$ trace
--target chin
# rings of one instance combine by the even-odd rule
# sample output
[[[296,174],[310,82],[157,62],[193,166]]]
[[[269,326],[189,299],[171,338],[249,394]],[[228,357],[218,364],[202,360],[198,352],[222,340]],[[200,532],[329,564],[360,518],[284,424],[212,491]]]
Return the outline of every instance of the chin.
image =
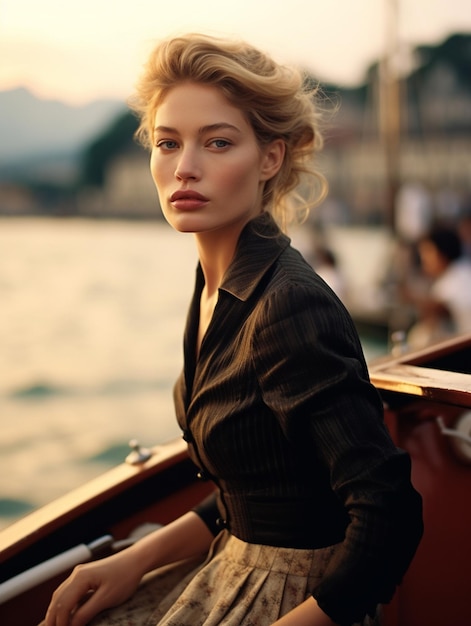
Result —
[[[194,233],[202,231],[207,229],[207,226],[202,224],[202,220],[196,216],[187,214],[183,215],[164,215],[165,219],[174,230],[178,232],[187,233]]]
[[[195,212],[188,212],[176,214],[174,213],[165,215],[168,222],[177,232],[198,233],[216,230],[226,225],[226,223],[221,223],[221,220],[210,216]]]

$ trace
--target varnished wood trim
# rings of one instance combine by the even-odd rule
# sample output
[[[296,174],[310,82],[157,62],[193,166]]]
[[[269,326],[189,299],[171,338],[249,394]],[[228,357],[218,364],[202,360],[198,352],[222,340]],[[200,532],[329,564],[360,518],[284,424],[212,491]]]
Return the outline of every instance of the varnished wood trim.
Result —
[[[468,350],[471,346],[471,334],[459,336],[413,353],[402,355],[398,357],[384,358],[372,363],[369,368],[371,381],[381,391],[390,391],[402,394],[422,397],[443,402],[467,407],[471,405],[471,374],[427,367],[427,363],[432,365],[439,360],[464,350]]]
[[[471,406],[471,375],[432,369],[411,365],[399,364],[377,371],[370,372],[371,382],[379,389],[403,394],[419,396],[465,406]]]
[[[134,466],[124,463],[114,468],[35,511],[0,532],[0,563],[8,559],[11,555],[27,547],[71,520],[92,509],[98,503],[108,499],[120,493],[149,476],[153,475],[187,458],[187,444],[181,439],[176,440],[153,448],[153,456],[142,465]]]

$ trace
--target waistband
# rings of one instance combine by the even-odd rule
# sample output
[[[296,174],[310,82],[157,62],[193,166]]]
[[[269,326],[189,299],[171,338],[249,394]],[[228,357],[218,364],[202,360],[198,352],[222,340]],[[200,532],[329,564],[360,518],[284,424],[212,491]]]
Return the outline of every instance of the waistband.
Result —
[[[245,542],[224,529],[218,536],[213,545],[213,557],[219,553],[224,553],[224,560],[228,560],[252,569],[260,569],[289,575],[308,576],[312,574],[318,575],[320,566],[327,564],[335,549],[335,545],[321,550],[290,548]]]
[[[224,526],[236,537],[250,543],[300,549],[319,549],[342,542],[349,519],[341,505],[334,509],[327,506],[318,506],[314,501],[298,498],[266,498],[262,499],[247,495],[231,494],[225,492],[220,500],[219,506]]]

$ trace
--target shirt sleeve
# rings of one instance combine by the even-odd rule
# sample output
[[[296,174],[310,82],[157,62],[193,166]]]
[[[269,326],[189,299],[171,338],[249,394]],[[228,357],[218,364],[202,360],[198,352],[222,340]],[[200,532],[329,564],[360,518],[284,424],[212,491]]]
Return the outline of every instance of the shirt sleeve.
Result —
[[[349,517],[345,538],[337,547],[325,573],[313,594],[319,605],[337,624],[351,624],[374,612],[377,604],[389,602],[414,554],[422,533],[421,499],[410,481],[411,466],[409,456],[394,445],[384,424],[382,403],[376,390],[370,383],[359,339],[350,316],[338,300],[322,284],[318,287],[298,285],[273,294],[260,317],[254,340],[254,356],[257,374],[264,400],[277,417],[287,437],[307,439],[320,464],[327,469],[331,488],[341,502]]]
[[[212,534],[215,536],[220,532],[221,528],[218,524],[218,522],[220,515],[217,504],[217,492],[215,491],[208,496],[201,502],[192,509],[202,520],[206,525]]]

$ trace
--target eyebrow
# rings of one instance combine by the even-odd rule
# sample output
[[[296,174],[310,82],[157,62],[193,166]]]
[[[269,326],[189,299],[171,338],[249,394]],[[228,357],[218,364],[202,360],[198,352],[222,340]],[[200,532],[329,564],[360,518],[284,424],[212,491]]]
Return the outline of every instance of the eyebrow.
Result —
[[[221,130],[232,130],[240,134],[240,129],[234,125],[224,122],[202,126],[198,131],[198,134],[202,135],[209,132],[213,132]],[[163,132],[174,133],[179,134],[176,128],[160,125],[155,128],[153,132]]]

